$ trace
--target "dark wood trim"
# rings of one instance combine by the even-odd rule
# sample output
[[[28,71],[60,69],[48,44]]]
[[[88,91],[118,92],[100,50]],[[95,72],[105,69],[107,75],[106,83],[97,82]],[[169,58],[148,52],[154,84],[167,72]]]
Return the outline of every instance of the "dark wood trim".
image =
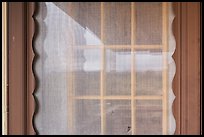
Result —
[[[21,135],[28,134],[35,134],[33,128],[32,119],[34,111],[34,102],[33,98],[32,93],[34,89],[34,78],[32,74],[32,62],[34,54],[32,52],[32,37],[34,30],[33,26],[32,15],[34,10],[33,6],[35,5],[33,3],[15,2],[9,2],[8,5],[8,63],[8,134],[12,135],[17,134]]]
[[[8,103],[9,107],[8,118],[8,134],[35,134],[33,126],[33,117],[35,109],[35,103],[32,95],[35,89],[35,81],[33,73],[33,65],[34,55],[33,51],[34,31],[34,22],[33,18],[34,10],[34,3],[15,2],[10,2],[8,5],[8,55]],[[173,23],[173,28],[176,39],[176,49],[173,57],[176,63],[176,74],[173,81],[173,89],[176,96],[173,108],[177,126],[175,134],[200,134],[201,132],[200,119],[201,121],[200,110],[201,91],[200,87],[201,85],[200,81],[201,77],[200,60],[201,55],[200,52],[201,49],[200,44],[200,3],[196,2],[191,3],[183,2],[174,3],[175,19]]]
[[[35,106],[36,106],[35,103],[34,96],[33,94],[35,90],[35,79],[33,69],[33,65],[35,54],[34,55],[33,45],[35,38],[34,40],[34,35],[35,23],[33,17],[34,16],[35,4],[34,2],[31,2],[26,4],[27,16],[26,15],[27,25],[27,103],[27,134],[31,134],[31,135],[35,134],[33,118],[34,118],[34,114],[36,109]]]
[[[181,117],[180,115],[181,121],[181,129],[180,133],[183,134],[200,134],[200,105],[201,107],[200,100],[200,91],[201,93],[200,86],[201,71],[200,68],[200,37],[200,24],[200,3],[198,2],[184,2],[182,3],[181,4],[181,21],[180,25],[181,29],[180,34],[181,48],[180,57],[181,55],[181,60],[180,64],[181,66],[180,70],[181,74],[180,73],[181,79],[180,83],[181,89],[181,104],[181,113]]]
[[[200,2],[194,2],[190,3],[186,2],[174,2],[174,11],[176,16],[173,25],[173,29],[176,40],[176,49],[173,57],[176,63],[176,74],[173,81],[173,88],[176,98],[173,107],[174,115],[176,119],[176,125],[177,125],[175,134],[180,134],[184,135],[189,134],[201,134],[201,128],[200,123],[201,119],[200,115],[201,107],[200,101],[202,100],[200,95],[201,91],[200,87],[201,85],[200,80],[201,76],[200,61],[200,53],[201,49],[200,44],[200,30],[201,26],[200,21]]]
[[[200,28],[201,32],[201,42],[200,46],[201,44],[200,49],[200,55],[201,53],[200,57],[201,55],[200,59],[201,59],[200,61],[201,65],[200,63],[201,67],[200,70],[201,68],[201,90],[200,88],[201,93],[200,98],[201,96],[200,100],[201,98],[201,114],[200,112],[201,118],[200,122],[201,128],[201,136],[202,134],[202,88],[203,90],[202,85],[202,77],[203,79],[202,75],[203,73],[202,72],[202,34],[203,30],[202,23],[203,22],[202,19],[202,2],[200,5],[200,12],[201,16],[200,14],[201,20],[200,18],[201,30]]]
[[[173,112],[176,122],[176,129],[175,134],[179,135],[180,133],[181,135],[181,120],[180,122],[181,117],[180,113],[181,105],[181,85],[180,87],[181,82],[181,78],[180,74],[181,68],[181,55],[180,57],[181,49],[181,38],[180,40],[181,34],[181,30],[180,26],[181,20],[181,11],[180,13],[181,7],[181,3],[177,2],[176,2],[174,3],[173,4],[173,8],[175,16],[175,18],[172,25],[173,25],[173,33],[175,37],[176,43],[176,47],[175,51],[173,55],[173,59],[175,60],[176,67],[176,71],[175,76],[173,80],[173,90],[176,97],[174,102],[173,105]]]
[[[25,33],[26,29],[24,26],[26,25],[25,20],[25,4],[20,2],[16,3],[8,3],[8,24],[9,22],[8,31],[8,134],[26,134],[26,108],[26,101],[25,103],[26,97],[26,65],[26,37]]]
[[[200,123],[201,119],[200,114],[201,109],[200,98],[200,94],[201,90],[200,87],[201,85],[200,80],[201,76],[200,61],[200,49],[201,51],[200,42],[200,2],[194,2],[190,3],[186,2],[175,2],[174,5],[175,19],[173,23],[173,29],[176,40],[176,49],[173,57],[176,63],[176,73],[173,82],[173,89],[176,96],[175,103],[174,101],[173,108],[174,114],[176,121],[176,125],[177,125],[175,134],[180,134],[184,135],[189,134],[201,134],[200,129],[201,131]]]

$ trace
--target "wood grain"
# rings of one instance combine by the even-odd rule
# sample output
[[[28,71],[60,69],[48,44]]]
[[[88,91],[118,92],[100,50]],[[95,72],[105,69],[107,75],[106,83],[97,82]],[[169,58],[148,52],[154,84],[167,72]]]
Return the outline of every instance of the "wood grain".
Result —
[[[173,88],[172,86],[175,96],[176,96],[175,100],[173,104],[173,113],[176,120],[176,129],[175,134],[179,136],[181,128],[180,130],[181,121],[180,123],[181,116],[180,112],[181,104],[180,100],[181,96],[181,85],[180,87],[181,79],[181,75],[180,77],[181,69],[181,53],[180,55],[181,49],[181,38],[180,40],[181,34],[181,30],[180,32],[181,26],[180,28],[181,20],[181,13],[180,11],[181,7],[181,3],[177,2],[173,3],[173,9],[175,14],[175,18],[173,22],[173,32],[175,37],[176,43],[176,47],[175,51],[173,55],[173,59],[175,60],[176,67],[176,71],[175,76],[173,80]]]
[[[27,46],[27,87],[26,92],[27,92],[26,96],[27,100],[26,99],[27,111],[27,117],[26,121],[27,121],[26,129],[27,127],[26,131],[28,135],[32,135],[36,134],[36,132],[34,128],[33,122],[34,114],[36,110],[36,105],[37,103],[35,102],[33,94],[35,90],[35,80],[34,73],[32,68],[33,68],[34,59],[35,55],[33,48],[33,44],[35,39],[34,38],[34,32],[35,26],[33,17],[35,9],[35,3],[30,3],[26,4],[27,15],[26,20],[27,18],[27,29],[26,27],[27,33],[26,31],[28,38],[26,42]]]
[[[9,9],[9,13],[8,20],[9,24],[8,37],[8,57],[9,73],[8,80],[9,89],[8,87],[9,92],[8,99],[9,110],[8,115],[8,134],[12,135],[15,134],[26,134],[26,115],[27,111],[26,102],[27,101],[26,94],[27,96],[26,89],[26,54],[26,40],[25,36],[26,28],[23,26],[26,26],[25,17],[26,19],[25,8],[25,4],[23,3],[9,3],[8,7]]]
[[[182,40],[181,47],[181,81],[181,134],[200,134],[200,105],[201,107],[200,100],[200,91],[201,93],[200,86],[200,79],[201,75],[200,64],[200,13],[200,4],[199,2],[195,2],[191,3],[185,2],[186,3],[182,3],[181,10],[181,34],[181,42]]]

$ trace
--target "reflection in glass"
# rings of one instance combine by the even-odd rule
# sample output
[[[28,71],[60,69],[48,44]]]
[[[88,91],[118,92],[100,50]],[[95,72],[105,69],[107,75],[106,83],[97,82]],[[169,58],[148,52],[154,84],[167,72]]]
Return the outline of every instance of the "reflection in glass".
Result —
[[[102,44],[95,31],[90,30],[87,26],[81,26],[71,14],[69,10],[70,3],[61,3],[43,2],[38,4],[40,12],[36,16],[39,26],[39,32],[36,39],[35,48],[38,55],[39,55],[35,65],[35,71],[37,79],[39,80],[36,95],[39,102],[38,108],[38,112],[35,116],[35,125],[39,134],[79,134],[80,132],[76,131],[79,127],[81,134],[97,134],[101,131],[97,131],[82,130],[80,126],[74,127],[77,129],[71,129],[70,126],[74,121],[75,111],[76,103],[73,99],[75,95],[98,95],[100,86],[99,78],[100,64],[100,49],[83,49],[79,48],[80,44],[84,46],[89,45],[102,45]],[[77,115],[79,119],[83,119],[83,116]],[[83,108],[83,102],[78,104]],[[99,100],[95,102],[99,105]],[[71,123],[70,118],[74,120]],[[88,115],[90,116],[91,112]],[[77,114],[77,107],[76,112]]]
[[[76,49],[74,53],[74,77],[75,75],[74,81],[75,89],[74,91],[76,96],[93,95],[99,95],[100,93],[100,70],[101,64],[100,66],[101,57],[101,53],[100,49]]]
[[[106,95],[130,95],[131,91],[131,54],[130,50],[124,49],[120,49],[116,50],[108,49],[106,51],[106,75],[106,80],[105,78],[106,84]]]
[[[135,72],[136,78],[136,95],[162,95],[162,80],[163,62],[163,54],[161,50],[144,50],[142,51],[136,51],[135,54],[135,62],[136,74]]]
[[[175,41],[173,37],[171,24],[173,20],[172,6],[164,7],[165,3],[124,3],[70,2],[66,3],[60,2],[42,2],[38,4],[39,12],[36,12],[37,28],[38,29],[34,46],[36,53],[36,61],[34,64],[34,71],[37,83],[35,95],[37,98],[37,112],[34,118],[34,124],[39,134],[53,135],[54,134],[72,134],[81,135],[108,134],[112,135],[119,134],[172,134],[175,130],[175,120],[172,113],[172,104],[174,99],[174,95],[171,87],[173,78],[175,73],[175,64],[172,58],[175,48]],[[164,15],[169,19],[168,26],[168,45],[162,45],[164,24]],[[169,16],[162,11],[169,8]],[[162,50],[164,46],[169,46],[166,51]],[[166,99],[162,97],[166,93]],[[136,29],[134,35],[134,28]]]

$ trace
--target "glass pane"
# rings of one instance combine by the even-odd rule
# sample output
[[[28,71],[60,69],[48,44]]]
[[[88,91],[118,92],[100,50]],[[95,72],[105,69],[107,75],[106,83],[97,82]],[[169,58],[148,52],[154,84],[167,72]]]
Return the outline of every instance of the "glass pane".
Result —
[[[76,103],[76,109],[74,117],[75,117],[75,133],[73,134],[84,135],[98,135],[102,132],[101,131],[100,113],[100,101],[94,100],[77,100]]]
[[[101,63],[100,65],[101,57],[101,53],[100,49],[75,49],[74,56],[73,64],[74,64],[74,91],[76,96],[91,95],[99,95],[100,93],[100,71]]]
[[[162,3],[160,2],[139,2],[137,3],[136,4],[136,15],[135,13],[136,19],[136,44],[143,45],[148,45],[162,44]]]
[[[139,50],[135,52],[135,64],[136,74],[135,72],[136,78],[136,95],[162,95],[162,80],[163,62],[163,54],[161,50]]]
[[[106,134],[111,135],[130,135],[131,133],[130,126],[131,128],[131,116],[130,101],[124,100],[107,100],[106,103]]]
[[[104,43],[110,45],[121,45],[130,44],[131,36],[130,28],[131,24],[130,22],[131,16],[131,12],[130,7],[131,7],[130,3],[126,2],[127,3],[121,2],[122,3],[116,2],[118,3],[112,2],[106,2],[108,3],[104,3]]]
[[[96,2],[74,2],[70,3],[70,16],[78,23],[84,28],[91,30],[96,37],[100,38],[100,26],[101,20],[100,22],[101,16],[100,3]],[[78,35],[75,36],[78,37]]]
[[[100,7],[100,3],[96,2],[84,2],[86,3],[80,2],[66,2],[68,3],[62,2],[54,2],[52,3],[47,3],[48,6],[49,4],[49,9],[47,6],[47,11],[46,13],[51,16],[49,17],[48,18],[51,23],[52,21],[50,20],[56,20],[55,22],[62,27],[63,27],[66,32],[62,33],[66,39],[68,39],[72,40],[72,44],[76,46],[77,45],[81,46],[90,45],[101,45],[102,43],[100,39],[101,35],[100,26],[101,21],[100,20],[101,16]],[[63,41],[69,41],[67,40],[63,39],[65,40]],[[55,26],[57,27],[59,28],[59,26]],[[54,26],[50,26],[53,27],[55,27]]]
[[[107,49],[106,52],[106,75],[105,73],[106,80],[105,78],[106,86],[106,95],[130,95],[131,91],[131,53],[129,49]]]
[[[145,101],[138,100],[137,102],[136,100],[136,133],[140,135],[161,135],[162,133],[162,101],[155,101],[151,100]]]
[[[175,49],[175,42],[172,31],[172,22],[174,17],[171,3],[122,3],[70,2],[66,3],[60,2],[39,2],[35,17],[36,21],[36,38],[33,47],[37,56],[33,64],[36,81],[36,113],[34,116],[34,125],[39,135],[43,134],[50,135],[55,134],[94,135],[139,134],[173,134],[176,126],[174,117],[172,111],[172,105],[175,97],[172,90],[172,82],[175,72],[175,64],[172,56]]]

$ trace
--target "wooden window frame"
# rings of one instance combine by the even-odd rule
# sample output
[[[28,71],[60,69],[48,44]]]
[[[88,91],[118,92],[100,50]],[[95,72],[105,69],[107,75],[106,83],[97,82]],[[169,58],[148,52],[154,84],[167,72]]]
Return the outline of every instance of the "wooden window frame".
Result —
[[[32,66],[39,56],[35,52],[35,48],[31,46],[35,43],[35,36],[38,35],[37,24],[34,17],[38,10],[36,7],[34,2],[7,2],[8,20],[8,48],[7,54],[8,62],[7,66],[8,70],[7,76],[8,78],[8,97],[7,95],[8,103],[7,105],[8,109],[8,130],[7,134],[24,134],[22,135],[31,134],[38,134],[33,124],[34,116],[37,111],[37,107],[38,102],[33,93],[34,93],[37,88],[37,80]],[[173,82],[173,90],[176,97],[173,107],[174,114],[176,121],[176,130],[175,134],[202,134],[201,125],[201,104],[202,99],[201,94],[201,55],[202,57],[201,48],[201,18],[201,3],[197,2],[175,2],[173,4],[174,12],[176,16],[173,22],[173,29],[176,40],[176,49],[173,57],[176,63],[176,73]]]

